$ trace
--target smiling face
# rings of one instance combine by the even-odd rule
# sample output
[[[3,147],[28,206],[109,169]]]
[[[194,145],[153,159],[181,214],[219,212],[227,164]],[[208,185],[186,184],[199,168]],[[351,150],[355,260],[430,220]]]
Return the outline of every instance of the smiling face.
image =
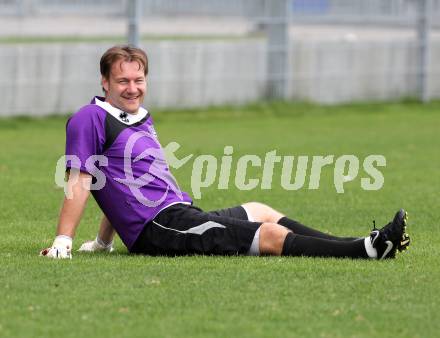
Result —
[[[139,62],[135,61],[128,62],[121,59],[113,63],[108,78],[104,76],[102,78],[102,85],[105,91],[105,100],[115,107],[130,114],[136,114],[145,97],[146,89],[146,75],[143,67]]]

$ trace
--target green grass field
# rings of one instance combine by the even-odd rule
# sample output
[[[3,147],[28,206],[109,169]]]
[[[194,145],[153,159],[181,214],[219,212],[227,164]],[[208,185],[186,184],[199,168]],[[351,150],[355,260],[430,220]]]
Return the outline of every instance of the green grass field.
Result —
[[[183,157],[188,154],[212,154],[220,159],[225,145],[234,146],[234,159],[244,154],[256,154],[263,157],[266,152],[276,149],[279,155],[333,155],[353,154],[362,159],[371,154],[383,154],[387,160],[387,166],[381,169],[386,182],[380,191],[361,190],[362,169],[354,181],[345,184],[345,194],[337,194],[333,185],[333,166],[324,167],[318,190],[285,191],[280,184],[280,165],[276,166],[271,190],[239,191],[233,183],[228,190],[218,190],[215,185],[202,191],[203,198],[194,202],[205,209],[215,209],[253,200],[264,202],[307,224],[338,235],[368,235],[374,218],[381,227],[401,206],[408,210],[412,247],[395,260],[381,261],[262,257],[187,257],[169,258],[130,256],[118,239],[115,254],[75,254],[72,261],[55,261],[38,257],[38,251],[52,243],[63,192],[54,183],[55,164],[64,151],[64,127],[67,117],[55,117],[40,119],[18,118],[0,120],[0,218],[1,222],[0,251],[0,337],[437,337],[440,329],[440,234],[439,230],[440,182],[440,102],[423,105],[408,103],[362,104],[330,107],[284,103],[258,104],[242,108],[217,108],[193,111],[160,111],[153,114],[162,145],[174,140],[182,145],[177,155]],[[90,201],[74,243],[75,251],[82,241],[94,238],[100,214],[95,202]],[[183,190],[191,192],[191,163],[174,172]],[[253,177],[261,176],[261,170],[254,170]]]

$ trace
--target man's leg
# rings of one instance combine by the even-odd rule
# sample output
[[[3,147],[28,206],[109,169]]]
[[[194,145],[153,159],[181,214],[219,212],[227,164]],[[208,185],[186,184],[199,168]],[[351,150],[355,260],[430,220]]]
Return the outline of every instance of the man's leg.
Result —
[[[259,255],[259,246],[258,235],[261,222],[248,222],[246,213],[242,207],[229,208],[210,212],[205,212],[193,205],[176,204],[165,209],[146,225],[130,251],[134,253],[139,253],[151,255],[164,255],[169,256],[198,254],[217,255]]]
[[[260,254],[295,256],[322,257],[332,257],[365,258],[369,258],[365,244],[365,239],[338,241],[306,236],[295,234],[283,226],[273,223],[263,223],[260,228],[259,239]]]
[[[298,222],[287,217],[281,213],[274,209],[264,204],[257,202],[249,202],[242,205],[242,206],[246,211],[250,220],[258,222],[263,222],[274,223],[279,224],[287,228],[296,234],[306,236],[314,237],[331,240],[344,241],[355,240],[359,240],[359,238],[353,237],[340,237],[327,234],[312,228],[306,226]]]
[[[368,237],[356,240],[339,241],[300,235],[279,224],[267,222],[250,222],[244,219],[247,215],[242,207],[230,208],[226,210],[206,213],[194,206],[180,205],[174,205],[161,212],[153,221],[147,224],[133,247],[131,252],[160,255],[210,254],[219,255],[242,254],[260,254],[315,257],[386,258],[394,257],[396,250],[400,251],[409,245],[409,237],[405,234],[406,214],[403,210],[399,211],[391,222],[381,229],[374,229]],[[223,216],[224,214],[238,217]],[[253,250],[254,244],[257,249]]]
[[[248,254],[253,255],[264,254],[275,255],[309,256],[367,258],[364,242],[364,238],[358,239],[354,242],[352,238],[344,241],[338,237],[338,241],[305,236],[294,233],[289,228],[274,222],[283,217],[281,213],[261,203],[248,203],[240,207],[236,207],[212,211],[209,214],[249,221],[263,223],[255,234]],[[294,245],[291,245],[291,238],[295,238]],[[283,252],[284,245],[287,249]],[[310,228],[304,227],[307,231]]]
[[[394,258],[397,252],[406,250],[410,243],[410,238],[406,232],[407,218],[407,213],[401,208],[395,215],[392,221],[380,229],[374,229],[368,237],[355,240],[338,241],[295,234],[291,232],[281,225],[273,223],[263,223],[260,228],[259,237],[260,253],[265,254],[295,256],[324,257],[370,258],[376,258],[380,259],[389,258]]]

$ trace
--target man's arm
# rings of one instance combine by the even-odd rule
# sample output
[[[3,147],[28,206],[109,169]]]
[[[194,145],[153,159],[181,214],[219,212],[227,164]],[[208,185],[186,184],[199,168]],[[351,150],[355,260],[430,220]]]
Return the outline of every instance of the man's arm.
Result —
[[[64,199],[62,208],[60,214],[57,229],[57,235],[51,247],[43,250],[40,253],[41,255],[52,258],[71,258],[72,241],[77,227],[80,221],[90,193],[90,186],[92,179],[92,175],[85,173],[76,171],[75,173],[68,174],[67,189],[67,195]]]
[[[99,230],[97,238],[98,238],[104,243],[109,244],[113,242],[115,231],[111,224],[105,215],[104,215],[101,221]]]
[[[57,231],[57,235],[65,235],[74,238],[76,229],[79,224],[89,196],[90,194],[90,186],[92,179],[92,175],[82,172],[78,174],[69,175],[67,184],[68,194],[64,199],[63,205],[60,213]]]

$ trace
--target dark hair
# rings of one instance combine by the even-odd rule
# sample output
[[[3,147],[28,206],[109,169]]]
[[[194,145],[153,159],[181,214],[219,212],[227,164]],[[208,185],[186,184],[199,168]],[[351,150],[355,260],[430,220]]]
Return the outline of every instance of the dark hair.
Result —
[[[127,62],[137,62],[144,70],[145,77],[148,73],[148,58],[145,52],[139,48],[127,45],[121,45],[112,47],[105,52],[102,56],[100,62],[100,70],[101,74],[104,78],[109,79],[110,74],[112,65],[116,62],[122,59]]]

